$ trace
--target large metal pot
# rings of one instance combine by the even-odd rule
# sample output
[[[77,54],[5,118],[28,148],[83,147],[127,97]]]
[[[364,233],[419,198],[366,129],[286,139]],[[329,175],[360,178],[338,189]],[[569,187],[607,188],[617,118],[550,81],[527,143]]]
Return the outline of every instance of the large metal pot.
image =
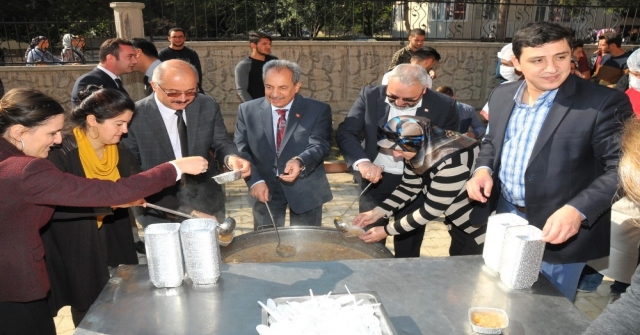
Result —
[[[296,248],[296,256],[284,258],[276,253],[277,238],[274,229],[266,229],[237,236],[229,246],[221,248],[222,259],[227,263],[262,263],[285,262],[322,261],[357,259],[392,258],[393,254],[380,243],[367,244],[356,238],[344,238],[341,233],[334,229],[317,227],[309,227],[293,226],[278,229],[283,245],[288,245]]]

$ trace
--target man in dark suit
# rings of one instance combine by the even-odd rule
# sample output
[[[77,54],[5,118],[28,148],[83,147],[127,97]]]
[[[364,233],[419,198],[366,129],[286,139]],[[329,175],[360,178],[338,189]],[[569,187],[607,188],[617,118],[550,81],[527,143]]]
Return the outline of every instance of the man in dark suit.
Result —
[[[623,122],[632,114],[628,98],[621,92],[597,85],[570,75],[571,52],[569,31],[559,25],[546,22],[538,22],[519,30],[513,38],[513,62],[517,70],[523,73],[525,80],[498,86],[491,95],[489,101],[491,116],[488,135],[484,138],[475,173],[467,184],[470,199],[479,201],[478,210],[485,209],[485,215],[493,208],[486,203],[497,203],[496,212],[501,213],[510,212],[521,216],[543,231],[543,241],[547,243],[541,271],[570,301],[574,299],[580,274],[586,262],[609,254],[610,230],[610,210],[618,182],[616,171],[618,165],[620,145],[617,137]]]
[[[391,150],[381,148],[377,145],[379,128],[384,127],[388,120],[400,115],[412,115],[426,117],[435,125],[443,129],[458,131],[459,119],[455,101],[451,98],[428,88],[429,76],[425,69],[417,65],[402,64],[395,67],[389,74],[389,82],[387,86],[368,86],[363,88],[344,121],[338,128],[337,143],[349,166],[353,169],[354,175],[363,190],[369,182],[374,184],[361,196],[359,212],[369,211],[382,203],[401,182],[404,165],[403,160],[393,157]],[[410,232],[394,237],[395,257],[420,257],[420,248],[424,234],[424,226]],[[421,207],[425,201],[424,194],[420,193],[416,199],[404,208],[396,213],[395,218],[399,219]],[[389,219],[382,219],[371,226],[381,226],[387,224]]]
[[[137,63],[134,67],[134,70],[140,73],[144,74],[143,80],[146,95],[153,93],[153,89],[150,84],[154,69],[161,63],[158,57],[158,52],[156,46],[151,42],[143,38],[134,38],[131,40],[135,53]]]
[[[197,80],[197,73],[193,66],[183,60],[170,60],[160,64],[154,72],[151,83],[155,93],[135,103],[136,109],[127,136],[121,140],[128,146],[143,170],[147,170],[162,163],[178,158],[196,155],[209,158],[208,171],[198,176],[189,176],[173,188],[169,188],[148,198],[148,202],[153,203],[189,214],[195,217],[215,217],[220,220],[224,219],[225,214],[223,189],[211,177],[219,173],[217,166],[210,152],[214,153],[216,159],[223,161],[231,170],[242,170],[244,178],[250,174],[250,163],[239,157],[237,149],[229,137],[218,105],[211,97],[198,93]],[[142,226],[157,222],[170,222],[163,214],[145,208],[143,215],[138,214],[138,219]]]
[[[78,93],[84,90],[88,85],[92,84],[108,88],[116,89],[128,94],[123,85],[120,76],[125,73],[131,73],[137,63],[134,50],[130,41],[125,40],[118,38],[111,38],[102,43],[99,50],[99,56],[100,62],[96,68],[89,72],[81,76],[76,80],[72,90],[71,99],[73,107],[79,104]]]
[[[268,227],[272,224],[265,203],[269,205],[276,223],[280,226],[284,225],[287,204],[290,209],[290,225],[320,226],[322,217],[322,205],[332,199],[332,195],[324,168],[323,162],[329,151],[332,131],[332,122],[330,105],[299,95],[301,70],[296,63],[284,60],[273,60],[264,64],[263,77],[265,85],[265,97],[242,103],[239,108],[234,140],[243,156],[251,162],[252,176],[246,180],[252,196],[258,201],[253,200],[254,228]]]

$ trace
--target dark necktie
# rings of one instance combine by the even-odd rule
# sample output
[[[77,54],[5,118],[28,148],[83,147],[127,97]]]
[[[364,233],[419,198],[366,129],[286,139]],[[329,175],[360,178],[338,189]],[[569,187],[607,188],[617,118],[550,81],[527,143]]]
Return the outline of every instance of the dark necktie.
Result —
[[[278,109],[275,111],[279,114],[279,118],[277,124],[276,146],[277,152],[280,152],[280,148],[284,134],[286,126],[286,117],[285,117],[287,110],[285,109]]]
[[[143,79],[143,82],[145,86],[149,86],[149,77],[145,75]]]
[[[188,151],[187,132],[187,128],[182,114],[183,110],[178,110],[174,113],[176,114],[178,118],[177,125],[180,142],[181,151],[182,153],[182,157],[188,157]]]
[[[120,78],[117,78],[113,81],[115,81],[118,87],[118,90],[128,95],[128,93],[124,88],[122,82]]]

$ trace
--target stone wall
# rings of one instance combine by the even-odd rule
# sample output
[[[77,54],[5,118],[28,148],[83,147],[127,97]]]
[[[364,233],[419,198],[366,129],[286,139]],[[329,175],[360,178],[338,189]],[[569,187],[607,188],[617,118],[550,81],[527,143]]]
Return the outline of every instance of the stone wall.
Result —
[[[297,62],[303,70],[301,94],[323,101],[331,105],[334,115],[334,127],[340,122],[348,112],[363,86],[379,84],[382,76],[386,71],[393,53],[402,46],[397,42],[355,41],[274,41],[272,55]],[[429,46],[436,48],[442,57],[440,64],[436,67],[437,77],[434,81],[434,86],[447,85],[453,88],[459,100],[480,109],[484,104],[491,90],[499,83],[494,77],[497,51],[502,47],[502,43],[456,42],[427,42]],[[236,63],[251,53],[247,42],[188,42],[189,46],[199,53],[203,69],[203,89],[220,103],[228,129],[232,132],[238,105],[241,101],[235,91],[234,70]],[[76,78],[96,65],[66,65],[62,66],[14,66],[0,67],[0,75],[6,90],[16,87],[33,87],[55,97],[66,106],[70,108],[70,93]],[[142,74],[123,75],[126,89],[135,100],[143,97]],[[164,48],[168,43],[158,42],[158,49]]]

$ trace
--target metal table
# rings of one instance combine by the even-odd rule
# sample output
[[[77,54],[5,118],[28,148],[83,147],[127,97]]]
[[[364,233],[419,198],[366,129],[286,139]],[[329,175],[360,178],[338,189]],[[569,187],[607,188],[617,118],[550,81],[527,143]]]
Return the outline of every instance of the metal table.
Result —
[[[97,299],[77,329],[76,334],[255,334],[255,326],[261,323],[261,307],[257,304],[258,300],[266,302],[267,298],[309,295],[309,289],[313,289],[314,294],[346,293],[345,284],[354,292],[373,291],[377,293],[398,334],[474,334],[468,321],[468,309],[473,306],[494,307],[506,310],[511,322],[504,334],[581,334],[591,321],[561,294],[541,275],[530,290],[512,291],[502,284],[498,276],[486,268],[480,255],[460,257],[362,260],[325,262],[241,264],[223,264],[220,281],[215,286],[195,287],[186,279],[181,287],[172,289],[156,289],[150,284],[147,266],[121,266]]]

